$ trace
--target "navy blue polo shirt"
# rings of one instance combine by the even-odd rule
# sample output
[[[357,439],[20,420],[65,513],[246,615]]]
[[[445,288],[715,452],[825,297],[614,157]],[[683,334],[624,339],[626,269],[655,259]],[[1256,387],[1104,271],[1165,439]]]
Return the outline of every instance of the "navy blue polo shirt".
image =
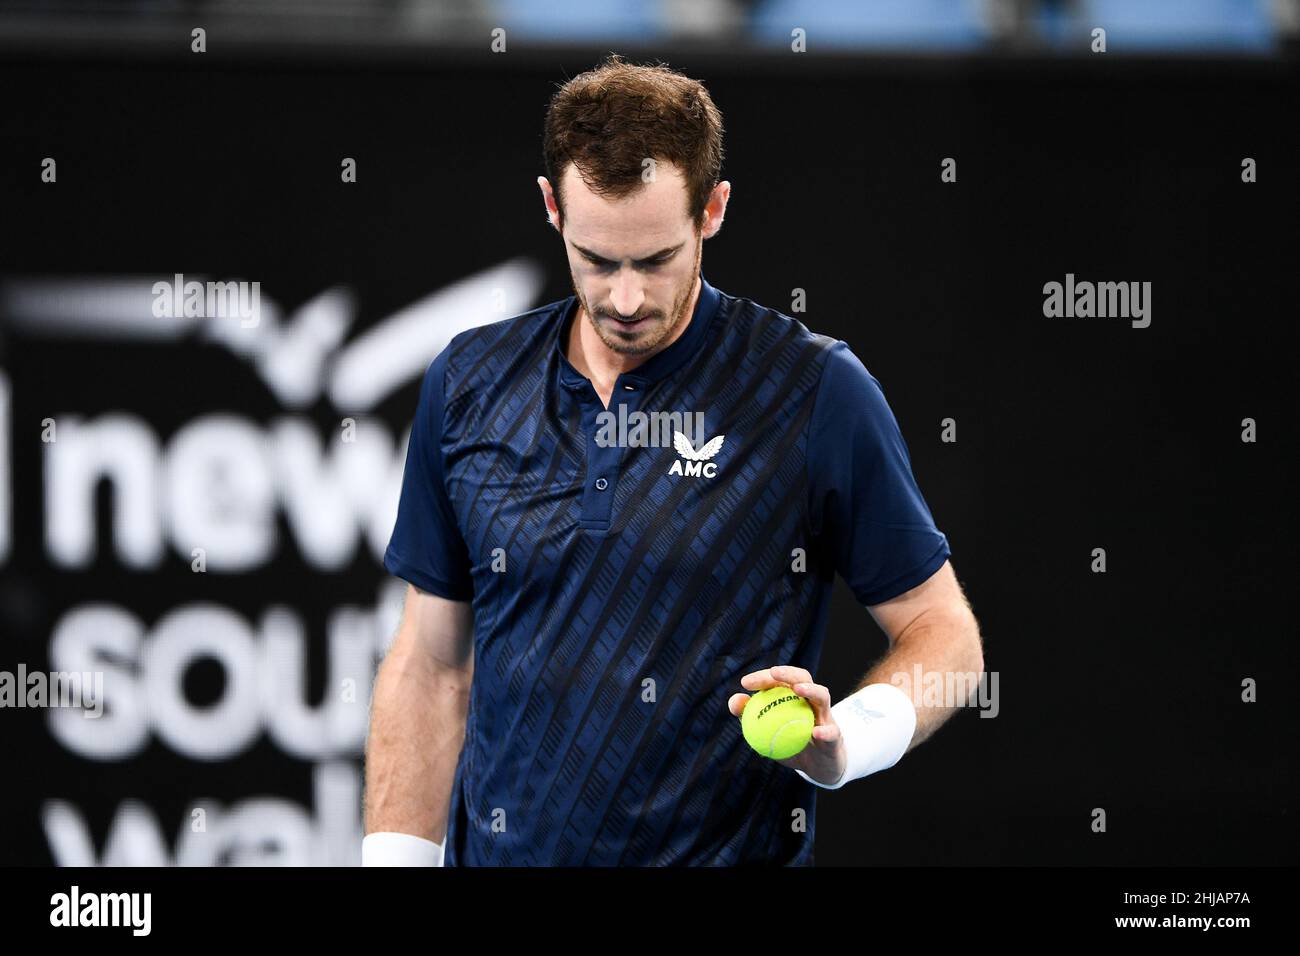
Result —
[[[751,751],[726,703],[744,673],[783,663],[817,672],[835,573],[840,573],[863,605],[877,605],[926,581],[951,554],[912,475],[908,449],[878,383],[844,342],[812,332],[796,319],[715,289],[704,279],[686,330],[668,347],[617,379],[608,409],[563,353],[576,296],[458,334],[425,372],[411,433],[397,520],[385,557],[386,569],[426,592],[472,603],[474,667],[464,743],[455,772],[445,849],[446,865],[808,865],[813,861],[816,788],[791,769]]]

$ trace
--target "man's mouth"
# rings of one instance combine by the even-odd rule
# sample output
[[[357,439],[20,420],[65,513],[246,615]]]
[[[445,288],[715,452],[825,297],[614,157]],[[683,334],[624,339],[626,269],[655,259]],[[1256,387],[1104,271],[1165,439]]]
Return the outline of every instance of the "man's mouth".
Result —
[[[636,319],[629,320],[617,315],[607,315],[606,317],[618,324],[621,328],[628,329],[633,329],[638,328],[647,323],[650,317],[646,316]]]

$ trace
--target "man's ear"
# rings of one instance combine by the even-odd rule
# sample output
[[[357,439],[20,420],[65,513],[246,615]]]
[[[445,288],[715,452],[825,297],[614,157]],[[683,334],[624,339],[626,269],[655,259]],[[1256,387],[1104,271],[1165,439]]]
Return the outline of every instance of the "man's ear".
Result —
[[[721,229],[727,206],[730,198],[731,185],[727,180],[716,184],[705,207],[702,230],[705,238],[710,238]]]
[[[544,205],[546,209],[548,221],[557,231],[561,231],[561,216],[549,181],[543,176],[539,176],[537,182],[542,193]]]

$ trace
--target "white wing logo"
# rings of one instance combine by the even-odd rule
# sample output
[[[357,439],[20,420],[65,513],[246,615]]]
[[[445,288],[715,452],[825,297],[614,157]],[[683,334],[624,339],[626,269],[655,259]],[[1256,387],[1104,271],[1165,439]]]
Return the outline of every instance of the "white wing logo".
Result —
[[[689,439],[680,431],[675,431],[673,440],[675,449],[680,458],[674,461],[668,473],[683,476],[712,478],[716,475],[717,464],[711,461],[721,450],[725,439],[725,435],[719,435],[706,442],[700,449],[696,450]],[[683,458],[686,463],[683,467]]]
[[[706,442],[700,450],[696,451],[688,438],[681,431],[674,431],[674,447],[679,455],[689,461],[706,461],[716,456],[722,447],[725,436],[719,435]]]

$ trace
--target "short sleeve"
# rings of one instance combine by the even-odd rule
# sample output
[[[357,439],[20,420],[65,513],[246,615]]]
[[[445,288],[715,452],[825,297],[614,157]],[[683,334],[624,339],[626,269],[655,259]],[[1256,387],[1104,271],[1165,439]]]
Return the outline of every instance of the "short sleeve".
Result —
[[[458,527],[444,481],[441,445],[444,402],[443,386],[448,353],[445,349],[430,365],[425,372],[410,435],[396,521],[384,558],[384,566],[392,574],[409,582],[421,590],[453,600],[468,601],[474,596],[468,552]]]
[[[880,385],[842,340],[830,348],[809,422],[807,457],[810,525],[815,536],[828,549],[836,567],[862,605],[877,605],[923,583],[946,562],[951,552],[945,535],[938,530],[912,474],[909,450]]]

